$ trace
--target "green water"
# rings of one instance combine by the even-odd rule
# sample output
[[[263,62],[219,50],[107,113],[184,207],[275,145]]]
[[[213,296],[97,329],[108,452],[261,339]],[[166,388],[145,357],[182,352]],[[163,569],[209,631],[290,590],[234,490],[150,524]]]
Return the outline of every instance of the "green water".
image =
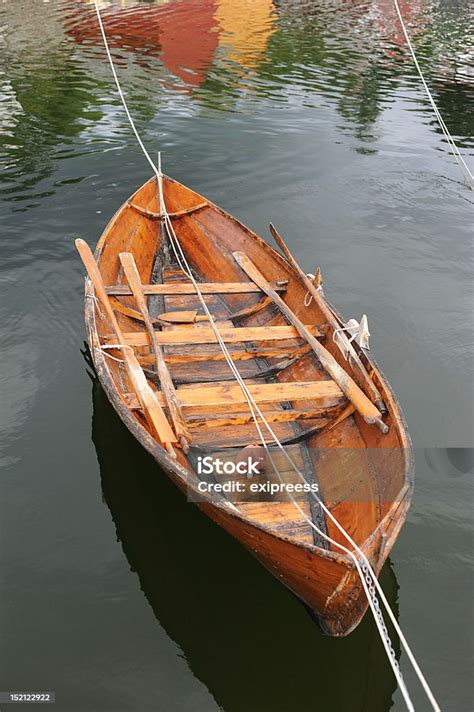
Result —
[[[0,536],[0,691],[55,691],[57,712],[246,711],[382,712],[405,709],[369,615],[348,639],[326,639],[295,599],[231,539],[187,504],[120,424],[97,384],[90,379],[83,355],[83,272],[72,241],[79,234],[92,245],[116,209],[149,175],[116,97],[90,2],[7,0],[0,5],[0,354]],[[347,318],[368,313],[373,353],[391,382],[405,412],[416,450],[416,487],[411,513],[381,578],[384,588],[443,709],[464,712],[472,709],[472,400],[472,192],[465,187],[408,59],[391,1],[171,0],[167,2],[103,2],[104,19],[123,86],[142,135],[152,153],[161,149],[166,172],[214,200],[264,236],[270,219],[279,227],[307,272],[321,264],[327,296]],[[424,71],[445,120],[472,170],[474,149],[473,8],[469,2],[425,2],[401,3]],[[427,709],[403,654],[400,660],[418,710]]]

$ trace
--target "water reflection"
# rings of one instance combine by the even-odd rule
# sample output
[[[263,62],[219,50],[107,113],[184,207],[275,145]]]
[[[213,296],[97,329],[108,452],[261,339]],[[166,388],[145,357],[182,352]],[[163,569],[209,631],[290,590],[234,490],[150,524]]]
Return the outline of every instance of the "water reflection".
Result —
[[[166,68],[190,87],[200,86],[205,78],[209,67],[212,63],[219,40],[218,26],[214,15],[215,11],[215,3],[211,0],[205,0],[197,3],[193,0],[180,0],[167,4],[161,15],[160,29],[161,47],[162,51],[161,58]]]
[[[65,32],[57,6],[34,2],[25,13],[25,2],[0,7],[0,81],[3,73],[6,78],[0,98],[0,124],[6,124],[7,128],[0,137],[0,183],[3,195],[14,202],[34,201],[30,206],[37,205],[36,201],[54,194],[51,185],[36,192],[35,186],[49,177],[54,169],[55,160],[68,154],[69,149],[83,133],[87,121],[98,121],[103,114],[95,109],[98,103],[93,91],[97,83],[80,64],[75,61],[73,45],[65,41]]]
[[[228,62],[235,65],[232,70],[238,73],[257,66],[265,54],[268,41],[275,29],[276,14],[272,0],[158,0],[154,3],[120,2],[102,2],[102,19],[112,49],[130,50],[144,54],[159,54],[165,67],[187,85],[200,87],[213,63]],[[69,33],[80,45],[103,44],[95,13],[87,7],[90,3],[86,0],[78,0],[78,4],[68,16]]]
[[[361,0],[351,2],[291,0],[161,0],[144,2],[115,0],[101,3],[104,23],[134,117],[144,122],[143,132],[157,118],[162,125],[168,115],[195,119],[200,110],[251,114],[259,103],[263,121],[270,121],[274,108],[311,108],[312,114],[292,117],[292,130],[304,130],[309,121],[314,129],[333,118],[326,108],[336,109],[342,120],[335,131],[355,136],[359,143],[354,149],[363,153],[378,152],[379,119],[403,101],[402,113],[411,108],[426,115],[434,131],[439,130],[425,99],[407,53],[392,3],[387,0]],[[26,14],[24,0],[9,0],[0,7],[0,124],[4,129],[0,142],[0,157],[6,165],[0,180],[6,186],[3,192],[22,202],[48,196],[49,192],[33,190],[36,184],[51,174],[55,160],[97,150],[96,144],[122,143],[130,134],[120,108],[115,104],[113,88],[93,5],[89,0],[66,0],[56,3],[31,2]],[[469,146],[473,132],[474,100],[469,15],[465,8],[436,7],[425,0],[401,5],[428,79],[448,125],[461,146]]]
[[[235,84],[261,96],[277,98],[290,85],[294,94],[294,83],[302,92],[321,93],[329,99],[342,91],[346,100],[339,103],[342,115],[358,119],[361,124],[374,122],[384,102],[393,100],[394,79],[401,78],[420,88],[392,0],[354,0],[348,3],[271,0],[158,0],[149,2],[125,1],[103,2],[103,20],[112,48],[135,52],[138,60],[150,54],[159,56],[165,68],[189,87],[201,87],[206,79],[211,79],[205,91],[194,95],[196,99],[218,108],[212,100],[214,93],[224,94],[221,81],[230,93]],[[472,90],[472,78],[468,69],[473,58],[468,41],[469,29],[458,21],[454,24],[448,8],[435,11],[430,0],[419,0],[413,3],[400,2],[401,11],[434,90],[441,94],[452,81]],[[102,45],[102,41],[90,0],[75,0],[73,15],[68,16],[68,32],[79,45]],[[237,80],[253,69],[251,78],[243,85]],[[360,107],[359,114],[349,111],[351,101]],[[377,110],[367,107],[377,96]]]
[[[219,37],[218,26],[215,17],[215,0],[169,0],[164,2],[149,3],[139,5],[135,2],[125,2],[103,3],[102,18],[105,30],[111,48],[130,51],[142,56],[159,55],[165,67],[177,77],[190,86],[198,86],[203,82],[208,68],[213,60]],[[84,6],[84,0],[80,0],[73,12],[68,14],[68,32],[78,44],[87,46],[93,44],[102,46],[102,39],[95,11]]]
[[[269,39],[276,30],[275,24],[277,20],[274,4],[272,0],[216,0],[216,15],[221,32],[218,46],[223,50],[223,55],[226,60],[236,65],[236,71],[240,74],[243,70],[256,69],[263,58],[264,60]]]
[[[143,54],[160,52],[160,23],[161,9],[159,5],[144,3],[140,5],[134,2],[99,3],[102,19],[109,45],[113,49],[118,48],[133,51],[139,51]],[[77,0],[71,5],[66,7],[66,24],[68,33],[79,45],[97,45],[102,46],[102,38],[93,2],[86,0]]]
[[[395,682],[371,617],[367,616],[353,634],[341,640],[325,638],[298,602],[234,541],[191,506],[132,437],[115,414],[100,386],[94,383],[92,435],[100,466],[103,495],[112,515],[123,550],[159,623],[180,646],[192,671],[208,688],[220,706],[228,712],[251,708],[260,712],[296,710],[315,708],[337,712],[356,710],[383,712],[391,708]],[[384,569],[381,580],[390,603],[398,615],[398,584],[390,562]]]

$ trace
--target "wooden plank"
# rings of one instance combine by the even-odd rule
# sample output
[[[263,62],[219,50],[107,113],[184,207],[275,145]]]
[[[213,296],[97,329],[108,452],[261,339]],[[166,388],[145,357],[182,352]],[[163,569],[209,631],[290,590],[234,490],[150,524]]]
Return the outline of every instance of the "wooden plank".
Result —
[[[272,402],[284,402],[296,400],[322,400],[330,398],[343,399],[344,395],[339,386],[333,380],[314,382],[287,382],[263,384],[251,384],[247,386],[251,395],[257,403]],[[177,392],[180,404],[184,407],[200,406],[235,405],[247,403],[245,396],[239,384],[225,384],[210,386],[204,385],[200,387],[194,386],[189,388],[185,387],[180,388]],[[158,395],[160,403],[166,405],[165,400],[161,394]]]
[[[273,530],[279,525],[285,527],[292,523],[308,522],[298,510],[297,510],[292,502],[254,501],[256,502],[246,502],[239,504],[239,510],[247,517],[257,521],[261,524],[271,526]],[[300,506],[303,510],[306,517],[311,518],[308,504],[301,501]]]
[[[305,409],[294,409],[264,410],[265,420],[269,422],[292,422],[298,420],[313,420],[322,418],[333,417],[339,414],[341,406],[345,401],[343,394],[339,391],[338,395],[317,393],[312,390],[310,399],[329,399],[329,403]],[[233,413],[216,415],[207,413],[194,414],[187,417],[187,423],[190,427],[201,428],[217,428],[229,425],[241,425],[252,424],[254,420],[250,412],[237,412]],[[266,391],[255,398],[255,385],[249,387],[252,394],[257,402],[278,402],[278,398]],[[140,409],[140,403],[134,395],[129,393],[123,393],[124,400],[131,409]],[[218,399],[215,392],[213,396],[217,403],[190,403],[181,401],[181,405],[194,409],[198,406],[223,405],[223,401]],[[199,401],[199,394],[208,389],[207,385],[201,389],[185,389],[194,393],[192,400]],[[300,388],[291,392],[287,390],[285,395],[291,395],[293,399],[303,400]],[[241,405],[243,401],[238,398],[229,402],[229,407]],[[263,388],[270,388],[278,384],[262,384]],[[178,389],[178,394],[182,394],[185,388]],[[319,383],[332,383],[330,380]],[[300,385],[291,383],[282,385]],[[239,388],[241,386],[233,386],[234,389]],[[160,402],[164,401],[160,394]],[[189,393],[184,395],[187,399]],[[304,387],[308,386],[305,382]]]
[[[308,329],[275,291],[249,258],[243,252],[234,252],[234,257],[239,265],[263,292],[271,297],[282,313],[297,330],[301,337],[309,343],[323,367],[338,384],[347,397],[354,405],[357,410],[367,422],[377,424],[383,432],[388,432],[388,428],[382,419],[381,413],[344,369],[338,363],[329,351],[315,339]]]
[[[199,283],[199,288],[202,294],[236,294],[259,293],[261,290],[253,283],[249,281],[240,283],[236,282]],[[196,295],[196,291],[194,285],[190,282],[174,282],[163,284],[149,284],[143,285],[143,290],[145,295],[160,295],[164,296],[187,295]],[[132,296],[132,291],[128,285],[115,285],[106,287],[107,295],[126,296]],[[272,288],[277,292],[285,292],[287,282],[277,282],[272,284]]]
[[[325,423],[328,417],[333,417],[338,414],[341,406],[339,404],[331,406],[322,406],[314,408],[302,409],[293,409],[265,410],[265,421],[272,423],[294,422],[298,420],[316,420],[321,419],[321,422]],[[246,425],[254,423],[253,417],[250,412],[240,413],[225,415],[212,415],[206,414],[187,416],[187,425],[193,429],[220,428],[230,425]],[[259,422],[262,420],[257,418]]]
[[[342,406],[339,402],[334,405],[326,405],[312,408],[298,409],[294,408],[274,410],[265,410],[265,420],[269,423],[293,423],[299,420],[321,420],[322,423],[326,422],[328,418],[333,418],[339,414]],[[188,416],[186,421],[190,428],[197,430],[211,428],[224,428],[229,425],[252,425],[254,421],[252,414],[248,411],[244,413],[234,413],[223,415],[222,414],[214,415],[204,414]],[[261,419],[257,415],[257,420],[261,423]]]
[[[247,346],[245,350],[228,350],[233,360],[252,360],[258,358],[282,358],[294,359],[311,353],[310,347],[306,344],[302,346],[292,347],[281,345],[277,348],[273,347],[263,347],[253,348]],[[165,360],[171,364],[183,364],[215,362],[225,361],[225,356],[220,350],[213,353],[198,353],[194,352],[181,353],[177,352],[169,353],[165,353]],[[144,365],[148,365],[154,362],[154,355],[137,355],[139,362]]]
[[[318,432],[332,422],[329,418],[321,418],[316,420],[314,425],[307,429],[286,437],[280,438],[278,446],[275,441],[268,433],[263,432],[266,443],[269,447],[275,447],[298,444],[312,437]],[[251,441],[247,436],[239,441],[237,437],[229,444],[225,444],[221,443],[220,439],[223,429],[221,429],[208,431],[215,434],[215,441],[214,445],[217,449],[221,447],[224,449],[243,448],[248,446]],[[252,434],[252,439],[257,443],[261,442],[255,429]],[[203,449],[208,449],[208,443],[204,447],[193,441],[193,447],[203,447]],[[209,432],[202,430],[193,430],[193,434],[198,433]],[[240,423],[230,425],[235,425],[241,427]]]
[[[226,344],[246,342],[299,339],[300,336],[294,326],[288,325],[281,326],[261,327],[219,327],[219,331]],[[179,328],[163,331],[155,331],[156,337],[160,345],[192,344],[211,344],[218,343],[216,335],[210,327],[205,326],[194,328]],[[143,332],[125,332],[123,335],[125,339],[125,343],[131,346],[145,346],[149,344],[147,333]],[[310,325],[306,328],[310,334],[315,337],[323,335],[316,326]],[[106,339],[110,340],[116,337],[107,334]]]
[[[258,435],[254,423],[245,425],[233,425],[226,427],[207,429],[201,428],[192,430],[193,436],[193,447],[205,448],[214,450],[214,451],[230,449],[236,444],[240,443],[240,449],[258,441]],[[283,423],[284,424],[273,423],[272,427],[279,438],[282,439],[290,435],[294,432],[293,424]]]
[[[133,293],[141,314],[144,320],[147,331],[147,335],[155,356],[157,371],[159,377],[161,388],[165,398],[176,433],[183,450],[187,453],[189,449],[189,444],[191,437],[185,423],[183,414],[179,406],[177,396],[173,382],[164,358],[164,354],[156,336],[143,292],[140,278],[132,253],[122,252],[119,256],[125,275]]]
[[[270,527],[277,534],[292,538],[296,542],[300,545],[309,545],[313,544],[313,530],[308,521],[311,517],[311,511],[308,502],[298,496],[298,504],[303,513],[302,513],[294,506],[293,502],[266,502],[262,501],[248,502],[236,502],[236,505],[241,513],[246,517],[257,522],[262,525]]]

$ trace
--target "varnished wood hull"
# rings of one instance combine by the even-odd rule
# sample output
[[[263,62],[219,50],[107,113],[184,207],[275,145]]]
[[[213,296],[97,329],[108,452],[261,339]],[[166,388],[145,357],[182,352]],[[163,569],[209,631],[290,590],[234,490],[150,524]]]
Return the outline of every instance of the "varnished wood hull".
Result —
[[[389,434],[385,436],[354,414],[332,430],[322,430],[308,445],[323,497],[331,510],[367,555],[377,573],[381,570],[405,519],[411,501],[413,460],[411,445],[400,409],[387,382],[371,358],[364,352],[362,357],[387,407]],[[247,516],[226,500],[204,499],[200,495],[197,506],[247,548],[271,573],[294,593],[315,615],[326,633],[337,636],[346,635],[358,624],[367,609],[367,601],[351,559],[335,547],[326,548],[278,530],[271,523]],[[225,213],[179,184],[166,179],[167,198],[173,205],[183,245],[202,281],[242,281],[242,274],[229,260],[229,252],[233,247],[245,250],[270,280],[288,282],[286,301],[311,324],[322,322],[315,306],[303,307],[305,288],[284,259],[264,242]],[[153,182],[148,182],[118,212],[106,229],[97,247],[96,256],[105,284],[124,284],[118,262],[118,253],[126,249],[134,255],[144,283],[152,282],[153,263],[160,249],[160,221],[155,218],[157,204]],[[189,464],[183,454],[174,460],[151,434],[144,423],[124,400],[116,362],[107,358],[101,348],[110,329],[106,319],[99,319],[91,285],[87,282],[85,311],[87,334],[97,374],[110,401],[125,424],[179,488],[188,494],[195,486],[189,476]],[[310,380],[319,379],[320,371],[308,357],[285,370],[283,380]],[[231,310],[250,306],[249,296],[228,297]],[[326,522],[327,533],[342,544],[348,544],[330,522]],[[325,344],[343,366],[344,362],[332,339],[327,338]],[[136,327],[127,315],[121,314],[122,323],[131,331]],[[206,206],[188,214],[188,195],[192,204]],[[248,317],[248,325],[258,325],[259,314]],[[200,229],[208,242],[199,244]],[[350,490],[351,476],[356,484]]]

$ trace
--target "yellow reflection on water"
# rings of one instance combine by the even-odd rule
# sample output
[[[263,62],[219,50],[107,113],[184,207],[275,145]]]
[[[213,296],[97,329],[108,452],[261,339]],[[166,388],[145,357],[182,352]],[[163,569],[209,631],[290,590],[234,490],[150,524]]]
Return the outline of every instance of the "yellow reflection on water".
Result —
[[[226,59],[246,69],[256,68],[264,57],[269,39],[275,31],[276,14],[274,5],[272,0],[216,0],[216,12],[215,16],[221,30],[219,37],[219,47],[224,49]]]

